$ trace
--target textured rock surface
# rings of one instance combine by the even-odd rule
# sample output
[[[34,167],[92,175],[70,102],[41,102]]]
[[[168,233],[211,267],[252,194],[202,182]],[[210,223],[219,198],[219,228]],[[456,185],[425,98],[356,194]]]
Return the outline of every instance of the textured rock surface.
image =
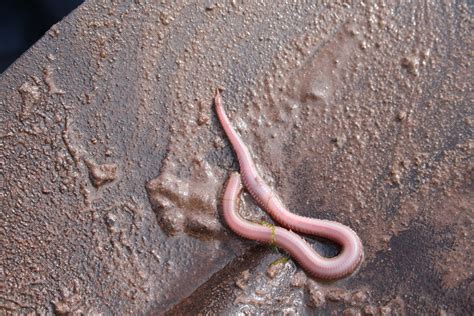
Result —
[[[1,265],[0,308],[2,312],[152,314],[264,312],[304,313],[385,314],[467,314],[472,308],[473,161],[472,58],[472,12],[466,1],[424,1],[402,4],[321,1],[312,5],[232,1],[225,5],[207,1],[196,4],[159,4],[131,1],[88,1],[52,29],[0,77]],[[365,248],[365,262],[353,277],[329,283],[309,279],[292,261],[278,260],[282,255],[271,248],[244,241],[232,234],[220,221],[218,197],[229,170],[239,167],[212,110],[212,94],[216,87],[224,88],[223,99],[235,126],[252,149],[261,172],[295,213],[337,220],[353,227],[361,235]],[[248,197],[244,197],[242,213],[249,218],[266,218]],[[330,243],[311,241],[322,253],[333,254],[338,250]]]

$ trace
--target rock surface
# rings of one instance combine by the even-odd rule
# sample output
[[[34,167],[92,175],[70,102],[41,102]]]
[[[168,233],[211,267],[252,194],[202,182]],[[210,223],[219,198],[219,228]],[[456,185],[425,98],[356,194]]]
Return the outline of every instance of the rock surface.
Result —
[[[383,2],[320,1],[305,5],[247,1],[183,3],[171,5],[128,0],[119,2],[87,1],[54,27],[0,77],[0,160],[1,170],[0,255],[1,259],[0,313],[96,313],[113,314],[258,313],[311,314],[315,312],[354,315],[468,314],[472,310],[473,180],[472,37],[472,12],[467,1],[428,1],[394,5]],[[224,89],[222,96],[232,122],[251,149],[262,173],[294,213],[340,221],[358,231],[365,246],[365,261],[354,276],[330,283],[306,278],[300,268],[273,249],[238,238],[221,223],[218,199],[229,171],[239,167],[212,108],[212,95],[217,87]],[[242,213],[247,217],[268,220],[248,197],[244,197]],[[317,251],[330,255],[338,251],[333,245],[313,239]]]

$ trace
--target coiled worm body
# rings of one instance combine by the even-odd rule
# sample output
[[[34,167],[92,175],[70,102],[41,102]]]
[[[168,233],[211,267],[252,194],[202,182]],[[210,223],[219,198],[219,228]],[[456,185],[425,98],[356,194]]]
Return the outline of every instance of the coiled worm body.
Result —
[[[292,256],[307,272],[316,277],[326,279],[336,279],[346,276],[354,271],[362,261],[363,251],[361,241],[355,232],[347,226],[333,221],[323,220],[296,215],[287,210],[281,201],[259,175],[255,165],[248,149],[238,135],[233,129],[221,103],[221,98],[218,90],[214,100],[219,120],[237,155],[240,167],[240,175],[234,172],[230,175],[223,199],[223,217],[229,227],[240,236],[250,239],[266,243],[274,244],[282,248]],[[241,178],[244,185],[260,207],[268,213],[273,219],[284,227],[270,227],[250,222],[242,218],[238,213],[238,204],[240,193],[242,189]],[[320,255],[303,239],[292,231],[329,239],[339,244],[342,248],[341,252],[335,257],[327,258]]]

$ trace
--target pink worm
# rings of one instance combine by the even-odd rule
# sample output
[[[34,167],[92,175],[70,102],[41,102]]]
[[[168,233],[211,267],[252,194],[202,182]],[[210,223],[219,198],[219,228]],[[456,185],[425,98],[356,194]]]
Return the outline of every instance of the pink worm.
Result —
[[[326,279],[337,279],[350,274],[358,267],[363,257],[363,249],[360,239],[354,231],[345,225],[332,221],[310,218],[294,214],[287,210],[280,200],[258,174],[255,164],[248,149],[233,128],[222,106],[219,91],[217,91],[214,101],[219,120],[237,155],[240,167],[241,176],[237,173],[231,173],[223,198],[223,213],[226,223],[234,232],[243,237],[258,241],[277,245],[287,251],[307,272],[316,277]],[[242,187],[240,177],[247,189],[260,207],[269,213],[271,217],[283,226],[291,230],[306,234],[318,236],[332,240],[339,244],[342,248],[340,254],[333,258],[326,258],[321,256],[301,237],[289,230],[279,227],[268,227],[247,221],[238,215],[238,200]]]

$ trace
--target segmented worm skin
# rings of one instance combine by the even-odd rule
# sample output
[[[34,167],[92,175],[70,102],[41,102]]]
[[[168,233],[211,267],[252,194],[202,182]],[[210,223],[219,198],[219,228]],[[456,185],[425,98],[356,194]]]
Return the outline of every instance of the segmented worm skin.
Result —
[[[345,225],[332,221],[309,218],[291,213],[258,174],[255,164],[248,149],[233,128],[223,108],[220,95],[217,90],[214,102],[220,122],[237,155],[240,167],[240,173],[231,173],[223,198],[223,216],[228,226],[236,233],[242,237],[266,243],[273,243],[287,251],[306,271],[317,278],[330,279],[336,279],[349,275],[358,267],[363,257],[363,249],[360,239],[354,231]],[[293,231],[279,227],[268,227],[247,221],[238,215],[238,206],[239,194],[242,189],[240,177],[244,185],[259,206],[267,212],[276,222]],[[292,231],[327,238],[339,244],[342,248],[341,252],[335,258],[325,258],[320,255],[303,239]]]

